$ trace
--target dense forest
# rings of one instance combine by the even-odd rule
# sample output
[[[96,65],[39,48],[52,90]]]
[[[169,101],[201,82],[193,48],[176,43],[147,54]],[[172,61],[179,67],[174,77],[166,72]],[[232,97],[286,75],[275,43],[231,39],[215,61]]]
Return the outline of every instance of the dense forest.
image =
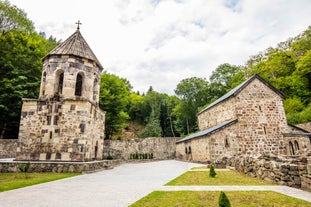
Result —
[[[170,137],[183,136],[198,130],[196,115],[198,111],[230,90],[254,74],[260,75],[285,94],[284,105],[288,121],[292,125],[311,121],[311,26],[301,34],[278,44],[277,48],[270,48],[251,57],[245,65],[237,66],[227,63],[221,64],[214,70],[209,78],[201,77],[190,77],[181,81],[175,88],[175,95],[169,95],[157,92],[150,86],[147,94],[141,94],[133,91],[130,82],[125,78],[104,72],[101,76],[100,95],[100,107],[106,111],[106,139],[122,139],[125,131],[130,130],[135,136],[143,138],[148,137]],[[52,35],[48,39],[44,32],[37,33],[33,24],[24,11],[12,5],[7,1],[0,1],[0,115],[0,138],[17,138],[18,132],[22,97],[37,98],[39,92],[42,66],[41,59],[59,43]]]

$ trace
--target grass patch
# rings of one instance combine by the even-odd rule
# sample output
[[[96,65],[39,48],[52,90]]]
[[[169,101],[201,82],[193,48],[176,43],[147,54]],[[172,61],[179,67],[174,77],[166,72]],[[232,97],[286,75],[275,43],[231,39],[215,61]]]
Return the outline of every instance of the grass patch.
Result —
[[[200,206],[213,207],[218,206],[218,199],[221,191],[168,191],[170,192],[162,191],[154,191],[145,197],[129,206],[132,207],[152,207],[156,206],[159,207],[163,206],[168,207],[195,207]],[[295,198],[284,195],[276,192],[270,191],[225,191],[226,194],[230,201],[231,206],[246,207],[266,207],[270,206],[277,207],[311,207],[311,203]]]
[[[199,167],[194,167],[190,169],[192,170],[209,170],[209,167],[205,166],[201,166]],[[216,170],[218,170],[217,168]]]
[[[24,174],[20,173],[0,173],[0,192],[6,191],[14,189],[20,188],[37,184],[42,183],[48,182],[56,180],[70,177],[80,175],[79,173],[27,173],[27,178],[25,178]]]
[[[253,185],[274,185],[270,183],[260,179],[251,177],[247,175],[241,174],[237,172],[231,170],[225,171],[216,171],[217,174],[215,178],[213,178],[209,177],[209,172],[207,171],[189,171],[176,178],[172,180],[168,183],[165,185],[187,186],[192,186],[196,185],[201,186],[201,185],[208,186],[232,185],[252,186]]]

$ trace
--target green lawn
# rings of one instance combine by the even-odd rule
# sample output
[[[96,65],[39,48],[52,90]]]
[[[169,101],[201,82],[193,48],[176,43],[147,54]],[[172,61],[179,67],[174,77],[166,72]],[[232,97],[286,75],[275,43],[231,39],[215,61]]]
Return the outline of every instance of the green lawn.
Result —
[[[154,191],[145,197],[129,206],[132,207],[178,207],[218,207],[218,199],[221,191],[171,191],[167,192],[163,191]],[[298,199],[287,196],[276,192],[268,191],[225,191],[226,194],[230,201],[232,207],[298,207],[311,207],[311,203]]]
[[[260,179],[251,177],[231,170],[225,170],[227,171],[219,170],[218,172],[216,168],[216,172],[217,174],[215,178],[213,178],[209,177],[209,171],[189,171],[176,178],[172,180],[168,183],[166,185],[188,186],[192,186],[196,185],[200,186],[205,185],[209,186],[230,185],[240,185],[244,186],[259,185],[274,185],[270,183]]]
[[[146,207],[151,206],[164,207],[191,207],[210,206],[217,207],[220,191],[155,191],[129,206],[134,207]],[[231,170],[216,170],[217,174],[215,178],[209,178],[209,171],[204,168],[196,168],[185,173],[166,184],[167,185],[192,186],[197,185],[217,186],[222,185],[242,185],[246,186],[255,185],[273,185],[265,181],[242,174],[236,172]],[[275,192],[271,191],[225,191],[226,194],[230,201],[232,207],[238,207],[293,207],[311,207],[311,203]]]
[[[37,184],[56,180],[70,177],[79,175],[81,174],[75,173],[27,173],[27,177],[26,179],[23,173],[0,173],[0,192],[19,188],[23,187]]]

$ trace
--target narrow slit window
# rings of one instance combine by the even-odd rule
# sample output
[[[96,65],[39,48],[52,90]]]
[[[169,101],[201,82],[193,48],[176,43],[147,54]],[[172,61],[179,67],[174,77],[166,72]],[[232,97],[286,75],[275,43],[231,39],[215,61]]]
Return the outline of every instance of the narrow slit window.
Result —
[[[94,80],[93,91],[93,100],[95,101],[97,97],[97,81],[98,83],[97,79]]]
[[[83,78],[81,74],[78,74],[77,77],[76,81],[75,94],[77,96],[81,96],[82,94],[82,88],[83,82]]]
[[[63,72],[59,75],[59,79],[57,91],[58,94],[62,94],[63,86],[64,73]]]

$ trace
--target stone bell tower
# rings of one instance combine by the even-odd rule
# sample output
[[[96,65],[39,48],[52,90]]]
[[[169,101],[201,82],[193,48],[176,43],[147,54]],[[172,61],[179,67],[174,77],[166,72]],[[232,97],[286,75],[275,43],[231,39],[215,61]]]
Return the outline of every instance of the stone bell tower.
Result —
[[[105,112],[99,108],[99,93],[100,75],[103,69],[102,66],[81,34],[78,26],[77,30],[67,39],[59,45],[43,58],[42,78],[41,82],[39,99],[31,99],[23,98],[23,103],[21,115],[19,135],[19,140],[16,160],[86,161],[102,159],[104,132]]]

